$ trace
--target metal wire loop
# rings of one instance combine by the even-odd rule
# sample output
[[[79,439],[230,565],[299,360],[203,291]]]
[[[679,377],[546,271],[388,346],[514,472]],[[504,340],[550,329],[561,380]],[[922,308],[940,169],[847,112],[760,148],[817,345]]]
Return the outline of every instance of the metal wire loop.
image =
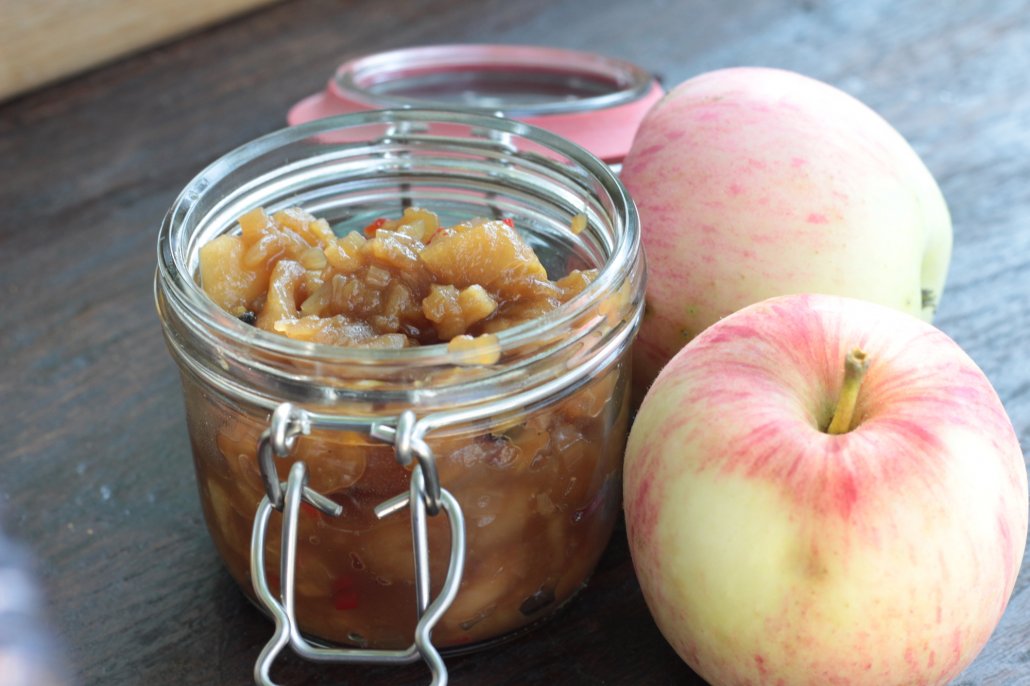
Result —
[[[300,633],[295,614],[295,597],[299,501],[306,500],[306,466],[302,460],[292,465],[285,487],[281,537],[280,588],[278,595],[272,592],[265,571],[265,541],[273,505],[267,496],[258,506],[251,538],[251,575],[258,601],[268,610],[275,622],[275,631],[256,661],[253,674],[257,686],[276,686],[269,673],[277,657],[288,645],[300,657],[318,662],[344,663],[409,664],[422,658],[429,668],[432,677],[430,686],[448,686],[448,672],[441,656],[431,640],[432,629],[452,603],[460,587],[466,551],[464,519],[458,501],[446,489],[441,492],[441,508],[447,516],[451,534],[451,547],[446,577],[436,598],[430,598],[429,554],[423,497],[424,483],[421,465],[414,467],[408,492],[381,504],[376,510],[380,516],[398,511],[406,505],[410,507],[416,571],[415,582],[419,618],[415,630],[414,642],[405,650],[327,648],[312,644]]]
[[[430,447],[421,436],[424,430],[419,424],[413,411],[407,409],[399,417],[396,427],[379,424],[374,425],[370,432],[372,436],[382,441],[394,444],[396,459],[402,466],[409,466],[414,459],[421,468],[425,481],[425,488],[421,491],[428,513],[432,516],[439,514],[441,507],[441,486],[435,462],[435,457]]]
[[[380,519],[408,507],[410,512],[415,570],[416,603],[419,618],[413,643],[405,650],[327,648],[311,644],[300,632],[295,613],[296,549],[300,503],[307,502],[329,515],[339,516],[343,509],[332,500],[307,487],[307,465],[301,460],[293,462],[286,483],[280,483],[274,461],[276,457],[287,457],[292,452],[298,436],[310,433],[313,422],[308,412],[284,402],[273,413],[269,428],[262,433],[258,448],[259,465],[266,488],[266,496],[259,505],[254,524],[251,543],[251,573],[255,591],[261,604],[271,613],[276,625],[274,635],[262,651],[255,665],[254,678],[258,686],[275,686],[269,672],[277,654],[289,645],[299,657],[320,662],[406,664],[422,658],[432,673],[431,686],[446,686],[448,679],[446,667],[431,639],[432,629],[456,596],[463,571],[466,546],[463,514],[455,498],[441,487],[432,450],[422,437],[426,429],[409,409],[401,414],[396,427],[374,423],[368,430],[374,438],[393,444],[397,461],[402,465],[412,467],[408,491],[379,504],[374,511]],[[447,575],[440,593],[434,600],[431,596],[430,557],[426,517],[442,511],[447,515],[451,531],[451,549]],[[279,597],[272,593],[265,574],[264,541],[272,509],[283,512],[282,523]],[[350,430],[347,424],[329,423],[330,428]]]
[[[269,427],[261,435],[258,447],[258,462],[266,493],[274,508],[281,511],[283,506],[283,488],[278,476],[274,462],[275,457],[288,457],[293,449],[299,436],[310,432],[310,419],[305,411],[288,403],[282,403],[273,412]],[[313,505],[324,511],[327,506],[327,499],[318,496],[318,498],[309,497]],[[309,489],[305,489],[305,495],[315,493]]]
[[[425,503],[428,514],[435,517],[441,510],[441,485],[435,462],[435,457],[430,447],[421,439],[412,439],[411,448],[416,457],[425,481],[425,486],[421,491],[421,495]]]

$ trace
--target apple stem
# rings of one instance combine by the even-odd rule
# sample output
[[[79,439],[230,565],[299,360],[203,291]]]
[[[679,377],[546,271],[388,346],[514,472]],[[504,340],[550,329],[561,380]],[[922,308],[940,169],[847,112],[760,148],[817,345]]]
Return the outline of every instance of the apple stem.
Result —
[[[868,359],[866,353],[859,348],[855,348],[847,354],[845,362],[845,371],[844,380],[832,419],[827,429],[828,434],[841,434],[850,431],[859,390],[868,366]]]

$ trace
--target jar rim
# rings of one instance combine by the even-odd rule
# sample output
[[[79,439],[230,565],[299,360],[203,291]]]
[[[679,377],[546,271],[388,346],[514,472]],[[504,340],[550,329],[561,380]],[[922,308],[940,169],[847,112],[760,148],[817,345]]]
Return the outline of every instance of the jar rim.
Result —
[[[375,109],[404,107],[437,108],[448,106],[437,100],[405,96],[401,97],[375,91],[372,86],[387,80],[391,72],[412,69],[434,73],[462,72],[472,69],[504,69],[505,73],[524,71],[545,71],[604,82],[607,88],[605,92],[584,97],[558,98],[544,102],[509,102],[501,104],[462,103],[463,110],[490,115],[500,112],[509,117],[539,116],[594,111],[622,105],[645,96],[651,87],[653,77],[640,67],[628,61],[577,50],[525,45],[499,44],[451,44],[397,49],[359,57],[340,66],[329,83],[329,90],[339,98],[356,100]]]
[[[457,365],[476,357],[476,351],[450,352],[446,343],[397,349],[357,348],[301,341],[259,330],[226,313],[199,287],[179,251],[173,250],[173,234],[186,221],[206,189],[238,167],[280,147],[350,127],[373,124],[434,123],[456,124],[522,137],[579,165],[605,192],[613,207],[614,244],[595,280],[573,298],[548,313],[495,333],[500,354],[563,332],[566,327],[596,306],[600,298],[628,278],[633,265],[640,259],[640,226],[636,207],[613,170],[584,148],[545,130],[517,121],[454,110],[407,109],[377,110],[330,117],[274,131],[235,148],[207,166],[186,185],[164,217],[158,236],[158,261],[157,288],[191,319],[227,338],[270,354],[343,364]]]

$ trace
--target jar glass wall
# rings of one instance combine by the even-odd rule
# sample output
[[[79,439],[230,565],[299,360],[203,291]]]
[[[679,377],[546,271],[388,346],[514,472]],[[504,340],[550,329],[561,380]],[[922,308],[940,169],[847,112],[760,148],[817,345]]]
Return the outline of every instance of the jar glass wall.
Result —
[[[259,438],[277,404],[288,401],[308,411],[368,422],[390,422],[406,409],[433,425],[425,439],[434,452],[441,484],[456,497],[465,515],[467,554],[459,595],[432,634],[436,645],[457,647],[507,636],[550,614],[583,585],[605,547],[618,512],[621,461],[628,420],[628,350],[641,316],[644,272],[635,210],[612,172],[592,156],[564,140],[517,122],[465,114],[407,110],[348,115],[281,131],[243,146],[212,165],[186,186],[161,228],[156,294],[168,346],[180,367],[201,502],[210,533],[230,573],[251,596],[249,544],[254,514],[265,492],[256,457]],[[557,310],[497,334],[495,362],[485,365],[476,351],[450,352],[445,345],[389,350],[339,348],[287,339],[251,327],[213,305],[196,282],[199,246],[235,228],[235,218],[258,205],[272,211],[296,205],[326,220],[341,235],[414,205],[437,212],[443,225],[477,217],[512,219],[554,280],[575,269],[599,268],[597,279]],[[402,514],[377,520],[372,508],[407,489],[410,470],[396,463],[392,447],[360,431],[316,431],[299,439],[291,456],[276,464],[282,480],[296,459],[307,464],[310,487],[344,506],[340,518],[301,508],[297,557],[296,606],[300,630],[328,642],[379,648],[408,646],[417,617],[410,525]],[[445,576],[450,533],[441,518],[429,518],[434,593]],[[278,585],[278,533],[267,540],[268,578]],[[586,229],[573,232],[573,216],[586,216]]]

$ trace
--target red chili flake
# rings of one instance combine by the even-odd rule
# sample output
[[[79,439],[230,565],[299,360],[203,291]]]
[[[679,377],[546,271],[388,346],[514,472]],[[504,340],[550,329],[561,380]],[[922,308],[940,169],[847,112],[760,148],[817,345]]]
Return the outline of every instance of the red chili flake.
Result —
[[[357,608],[359,604],[357,592],[351,591],[334,594],[333,599],[334,608],[339,611],[344,611]]]
[[[354,609],[359,606],[358,594],[353,588],[353,580],[348,576],[337,577],[332,584],[332,598],[335,609],[341,611]]]
[[[430,244],[437,236],[446,231],[446,227],[439,227],[429,238],[426,242],[426,245]]]
[[[387,221],[387,218],[380,217],[375,220],[369,224],[363,229],[363,233],[367,236],[374,236],[377,230],[381,228]]]
[[[511,218],[505,218],[501,220],[503,221],[502,222],[511,228],[514,228],[515,226],[514,220]]]

